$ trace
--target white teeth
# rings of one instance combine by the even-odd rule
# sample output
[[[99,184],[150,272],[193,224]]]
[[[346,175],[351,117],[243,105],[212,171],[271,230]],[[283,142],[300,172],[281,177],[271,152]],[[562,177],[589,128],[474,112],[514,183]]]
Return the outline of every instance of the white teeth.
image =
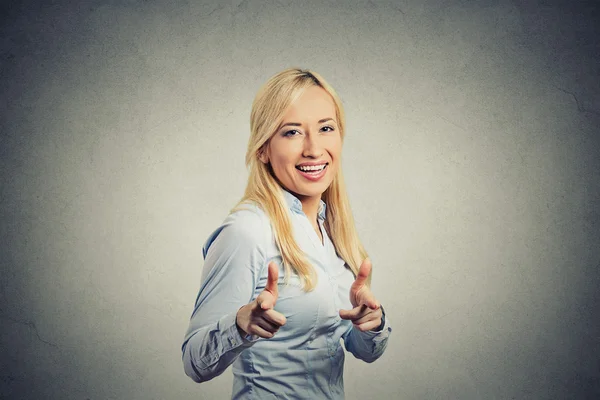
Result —
[[[301,170],[306,172],[310,171],[312,172],[316,171],[320,171],[324,169],[326,165],[327,164],[322,164],[324,165],[316,166],[303,166],[297,167]]]

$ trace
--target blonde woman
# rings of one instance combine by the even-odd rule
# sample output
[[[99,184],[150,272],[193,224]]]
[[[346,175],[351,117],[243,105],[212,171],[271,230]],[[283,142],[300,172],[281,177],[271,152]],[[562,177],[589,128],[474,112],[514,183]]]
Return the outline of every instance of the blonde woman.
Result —
[[[217,377],[232,363],[234,376],[232,399],[344,399],[343,376],[344,352],[340,343],[357,358],[370,363],[380,357],[386,348],[391,329],[380,304],[369,288],[371,265],[357,235],[341,172],[341,153],[345,127],[342,104],[332,87],[317,73],[299,69],[287,69],[272,77],[259,91],[254,101],[251,114],[251,133],[246,159],[250,174],[244,196],[219,228],[211,234],[203,248],[205,261],[199,293],[182,348],[184,368],[187,375],[198,383]]]

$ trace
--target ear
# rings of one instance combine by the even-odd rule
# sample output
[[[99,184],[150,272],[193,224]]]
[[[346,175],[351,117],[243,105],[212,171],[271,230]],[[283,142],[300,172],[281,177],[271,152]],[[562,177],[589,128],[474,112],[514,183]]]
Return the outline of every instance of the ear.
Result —
[[[268,164],[269,160],[267,148],[267,145],[265,144],[260,148],[258,152],[258,156],[259,160],[265,164]]]

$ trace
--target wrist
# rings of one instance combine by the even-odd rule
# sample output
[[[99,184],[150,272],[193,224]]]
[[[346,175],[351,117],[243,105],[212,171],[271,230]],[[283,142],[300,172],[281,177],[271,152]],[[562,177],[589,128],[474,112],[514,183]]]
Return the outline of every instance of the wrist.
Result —
[[[240,314],[245,306],[242,306],[237,312],[236,314],[235,323],[237,329],[241,337],[244,337],[249,334],[243,329],[241,327],[239,322]]]

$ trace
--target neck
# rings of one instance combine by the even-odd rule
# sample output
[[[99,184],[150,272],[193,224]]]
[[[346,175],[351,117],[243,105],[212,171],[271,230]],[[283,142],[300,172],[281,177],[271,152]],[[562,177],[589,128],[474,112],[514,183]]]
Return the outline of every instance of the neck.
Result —
[[[304,213],[310,221],[316,223],[317,221],[317,216],[319,209],[321,197],[319,196],[312,197],[298,196],[298,198],[302,204],[302,208]]]

